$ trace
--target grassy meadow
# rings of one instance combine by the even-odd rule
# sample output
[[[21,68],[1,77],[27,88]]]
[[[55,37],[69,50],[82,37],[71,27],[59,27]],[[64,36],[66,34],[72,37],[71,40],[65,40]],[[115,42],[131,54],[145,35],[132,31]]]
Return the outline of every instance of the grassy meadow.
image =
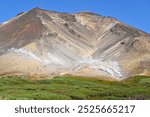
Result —
[[[150,77],[146,76],[140,76],[132,77],[123,81],[119,82],[120,81],[109,81],[101,80],[90,78],[67,76],[56,77],[52,79],[40,80],[31,80],[30,78],[23,76],[2,76],[4,77],[0,77],[0,99],[3,100],[121,100],[131,100],[135,99],[135,100],[139,99],[150,100]]]

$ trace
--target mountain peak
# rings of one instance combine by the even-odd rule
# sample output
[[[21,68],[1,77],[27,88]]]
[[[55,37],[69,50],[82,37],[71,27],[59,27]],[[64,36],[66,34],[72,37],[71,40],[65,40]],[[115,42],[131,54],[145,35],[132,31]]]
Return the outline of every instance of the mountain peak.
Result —
[[[91,15],[100,16],[102,16],[96,13],[84,11],[80,12],[74,14],[86,15]]]
[[[33,11],[41,11],[44,10],[38,7],[36,7],[30,10]]]
[[[35,14],[40,13],[46,11],[38,7],[36,7],[27,12],[28,13],[32,12],[30,13],[37,13]]]
[[[126,25],[120,22],[113,18],[109,17],[105,17],[94,13],[88,12],[80,12],[75,14],[61,13],[53,11],[44,10],[37,7],[23,14],[16,17],[8,23],[0,25],[0,75],[3,74],[9,73],[13,74],[48,75],[56,74],[57,75],[68,73],[69,74],[81,76],[95,76],[93,77],[102,76],[111,77],[116,79],[120,79],[139,74],[143,74],[147,75],[150,74],[150,47],[150,35],[143,35],[144,32]]]

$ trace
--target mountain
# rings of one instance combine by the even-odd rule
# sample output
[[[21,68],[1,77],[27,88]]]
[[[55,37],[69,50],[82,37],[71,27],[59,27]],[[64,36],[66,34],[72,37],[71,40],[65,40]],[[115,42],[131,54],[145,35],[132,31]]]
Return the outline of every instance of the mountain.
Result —
[[[86,12],[80,12],[75,14],[61,13],[53,11],[49,11],[38,8],[35,8],[27,12],[23,12],[19,14],[14,18],[0,25],[0,75],[12,74],[31,75],[43,75],[50,76],[68,74],[80,76],[85,76],[98,77],[103,76],[109,78],[119,79],[123,79],[131,76],[140,75],[150,75],[150,35],[140,30],[125,24],[115,19],[116,18],[102,16],[94,13]]]

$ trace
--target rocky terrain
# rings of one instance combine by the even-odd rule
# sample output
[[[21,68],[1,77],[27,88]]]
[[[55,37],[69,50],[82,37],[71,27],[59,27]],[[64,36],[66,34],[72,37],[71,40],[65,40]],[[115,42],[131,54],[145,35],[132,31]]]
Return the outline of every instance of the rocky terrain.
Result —
[[[82,12],[74,14],[62,13],[51,11],[43,10],[39,8],[34,8],[32,10],[18,14],[15,18],[1,24],[0,27],[0,75],[12,74],[27,75],[39,75],[50,76],[68,74],[79,76],[85,76],[98,77],[103,76],[120,80],[131,76],[140,75],[150,75],[150,35],[138,29],[134,28],[119,21],[114,18],[102,16],[94,13],[86,12]]]

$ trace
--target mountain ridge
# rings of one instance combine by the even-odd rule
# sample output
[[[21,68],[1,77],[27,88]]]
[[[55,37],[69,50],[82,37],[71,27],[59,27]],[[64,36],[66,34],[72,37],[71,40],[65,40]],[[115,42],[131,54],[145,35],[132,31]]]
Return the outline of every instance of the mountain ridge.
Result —
[[[117,79],[123,79],[130,76],[138,75],[142,74],[146,75],[150,75],[150,67],[148,66],[150,63],[149,55],[150,49],[150,35],[142,31],[125,24],[111,17],[107,17],[88,12],[81,12],[73,14],[63,13],[52,11],[44,10],[39,8],[35,8],[17,16],[15,18],[4,24],[0,25],[0,74],[17,74],[40,75],[56,75],[69,74],[83,76],[90,76],[97,77],[102,76],[111,77]]]

